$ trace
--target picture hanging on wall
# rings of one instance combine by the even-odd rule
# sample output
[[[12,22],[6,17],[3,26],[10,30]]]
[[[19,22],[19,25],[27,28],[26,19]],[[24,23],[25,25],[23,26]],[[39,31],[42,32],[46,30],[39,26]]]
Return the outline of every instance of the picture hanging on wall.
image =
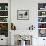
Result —
[[[29,20],[29,10],[17,10],[17,20]]]

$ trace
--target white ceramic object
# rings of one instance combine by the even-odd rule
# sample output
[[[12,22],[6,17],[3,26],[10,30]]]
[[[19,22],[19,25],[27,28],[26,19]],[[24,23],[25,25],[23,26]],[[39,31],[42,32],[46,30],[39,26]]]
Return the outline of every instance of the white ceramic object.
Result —
[[[40,10],[44,10],[46,8],[40,8]]]
[[[5,6],[5,10],[8,10],[8,6]]]
[[[45,7],[46,9],[46,6]]]
[[[0,9],[1,11],[1,7],[0,5]]]
[[[21,40],[21,46],[25,46],[25,41],[23,40]]]
[[[41,29],[40,33],[43,34],[45,33],[45,29]]]
[[[45,12],[42,12],[42,14],[45,14]]]

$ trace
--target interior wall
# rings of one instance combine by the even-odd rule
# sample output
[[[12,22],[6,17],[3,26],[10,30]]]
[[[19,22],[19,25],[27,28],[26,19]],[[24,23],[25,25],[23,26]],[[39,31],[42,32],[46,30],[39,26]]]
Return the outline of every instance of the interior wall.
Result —
[[[45,3],[46,1],[46,0],[11,0],[11,22],[15,24],[13,25],[15,25],[17,30],[25,30],[29,29],[29,26],[34,25],[35,29],[37,29],[38,25],[38,17],[37,19],[38,15],[38,3]],[[29,20],[17,20],[17,10],[29,10]]]
[[[38,28],[38,18],[37,17],[38,17],[38,3],[46,3],[46,0],[11,0],[11,22],[14,23],[15,26],[16,26],[16,29],[18,29],[16,31],[18,30],[19,33],[19,30],[23,30],[24,31],[24,30],[27,30],[29,26],[31,26],[33,24],[35,26],[35,32],[37,33],[34,36],[38,35],[38,32],[37,32],[38,30],[37,29]],[[22,10],[29,10],[29,20],[17,20],[17,10],[21,10],[22,9]],[[34,46],[40,46],[41,44],[43,44],[42,46],[43,46],[44,44],[43,44],[43,39],[42,38],[38,38],[36,37],[36,38],[35,37],[32,40],[33,41],[33,44]],[[34,33],[33,34],[34,34]],[[41,40],[42,39],[42,40]],[[40,40],[41,40],[41,41]],[[39,43],[39,44],[38,44]]]
[[[13,21],[16,26],[16,29],[19,30],[26,30],[30,27],[28,26],[34,25],[36,28],[37,24],[36,25],[37,21],[37,2],[36,1],[28,0],[14,0],[16,1],[12,1],[11,4],[11,11],[12,9],[11,13],[12,17],[11,16],[12,23]],[[17,20],[17,10],[29,10],[29,20]],[[15,3],[14,4],[14,2],[15,2]],[[33,3],[32,4],[32,2],[33,2]]]

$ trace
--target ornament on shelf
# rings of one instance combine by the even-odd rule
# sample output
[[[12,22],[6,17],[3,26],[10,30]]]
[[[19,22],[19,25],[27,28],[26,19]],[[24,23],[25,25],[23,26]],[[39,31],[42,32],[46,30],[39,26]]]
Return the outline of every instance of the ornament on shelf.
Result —
[[[12,23],[11,24],[11,30],[16,30],[16,26]]]
[[[35,27],[32,25],[30,27],[29,25],[29,30],[34,30]]]

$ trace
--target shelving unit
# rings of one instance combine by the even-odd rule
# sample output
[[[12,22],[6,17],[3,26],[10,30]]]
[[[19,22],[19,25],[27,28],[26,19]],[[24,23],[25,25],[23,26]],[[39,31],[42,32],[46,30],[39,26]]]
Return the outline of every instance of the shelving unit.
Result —
[[[38,3],[38,25],[39,37],[46,37],[46,3]],[[44,31],[44,35],[43,33]]]
[[[5,37],[8,37],[8,3],[0,3],[0,28],[1,32],[0,30],[0,35],[5,35]]]

